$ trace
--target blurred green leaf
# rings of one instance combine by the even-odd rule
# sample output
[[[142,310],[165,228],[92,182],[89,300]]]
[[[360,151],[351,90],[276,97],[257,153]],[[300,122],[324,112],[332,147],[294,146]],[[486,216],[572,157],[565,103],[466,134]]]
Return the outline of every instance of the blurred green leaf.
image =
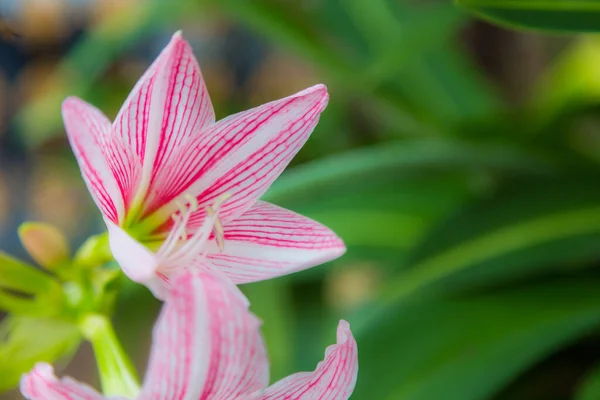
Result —
[[[22,316],[39,317],[55,314],[55,308],[51,305],[49,306],[32,298],[23,297],[23,296],[0,290],[0,310]]]
[[[452,43],[445,46],[412,61],[407,68],[396,72],[396,77],[390,83],[406,94],[408,101],[414,108],[414,112],[424,114],[426,118],[435,120],[438,125],[443,126],[447,130],[454,125],[473,119],[484,119],[502,112],[504,107],[497,94],[492,90],[492,86],[475,66],[468,59],[465,54],[456,49]]]
[[[441,170],[473,168],[511,171],[538,174],[552,171],[554,167],[551,161],[541,155],[535,154],[519,148],[505,145],[487,144],[478,144],[448,140],[426,139],[415,139],[383,144],[351,151],[312,162],[287,171],[277,180],[265,195],[263,199],[276,203],[286,202],[300,196],[306,196],[318,200],[320,191],[329,185],[340,182],[349,186],[354,186],[360,178],[373,179],[382,174],[393,174],[397,177],[398,172],[432,169],[437,168]]]
[[[36,294],[56,292],[60,292],[60,286],[54,277],[42,271],[35,267],[14,258],[5,253],[0,251],[0,288],[8,289],[22,292],[30,294]]]
[[[311,217],[329,227],[343,237],[346,246],[365,246],[377,248],[391,247],[389,248],[407,247],[413,244],[413,236],[419,236],[424,230],[426,222],[417,216],[409,214],[384,210],[354,209],[324,211],[320,213],[311,213]],[[406,231],[411,232],[411,235],[401,235]]]
[[[348,12],[357,28],[362,34],[375,54],[386,54],[398,49],[394,46],[389,46],[388,42],[390,39],[402,41],[403,28],[394,14],[387,0],[342,0],[341,4]],[[422,31],[428,32],[426,29]]]
[[[360,351],[360,371],[354,399],[425,400],[435,399],[456,400],[486,400],[519,374],[560,347],[585,334],[600,323],[600,293],[597,280],[566,281],[515,288],[468,297],[450,298],[418,303],[401,303],[385,308],[379,313],[370,307],[371,318],[367,324],[355,329]]]
[[[597,178],[576,180],[572,177],[565,180],[531,181],[507,186],[494,195],[494,199],[473,204],[455,216],[444,221],[423,239],[422,244],[415,249],[408,262],[410,267],[398,275],[387,287],[383,296],[389,299],[398,299],[406,297],[426,289],[450,284],[455,285],[473,281],[494,282],[500,277],[505,278],[526,275],[567,262],[591,259],[600,256],[600,248],[596,245],[600,240],[600,192],[595,183]]]
[[[596,0],[455,0],[455,2],[481,17],[492,22],[512,28],[536,29],[563,32],[600,32],[600,3]]]
[[[424,53],[437,52],[445,46],[445,42],[448,34],[457,31],[465,21],[464,16],[453,7],[443,3],[421,10],[416,7],[407,7],[399,13],[403,18],[397,18],[389,1],[385,0],[343,0],[342,3],[349,13],[357,27],[361,32],[371,48],[368,63],[364,72],[366,79],[374,84],[378,84],[389,78],[393,77],[406,66],[413,64],[415,60]]]
[[[600,366],[596,366],[591,372],[587,374],[578,390],[574,400],[596,400],[600,398]]]
[[[600,63],[600,38],[593,36],[580,37],[570,44],[557,58],[550,66],[541,79],[536,84],[530,103],[533,112],[546,120],[568,107],[579,106],[586,103],[597,103],[600,99],[600,72],[594,66]]]
[[[406,110],[406,103],[403,95],[393,90],[386,90],[387,84],[380,89],[374,89],[373,84],[364,72],[364,68],[371,64],[371,60],[360,60],[352,53],[356,43],[335,44],[338,42],[345,42],[346,37],[330,38],[328,27],[336,21],[322,21],[304,7],[294,3],[285,3],[269,0],[258,0],[250,2],[239,0],[229,0],[217,1],[213,0],[211,3],[229,16],[252,28],[269,39],[307,59],[326,73],[333,83],[337,82],[340,89],[354,91],[384,108],[393,110],[396,119],[406,132],[415,134],[438,133],[427,121],[417,118]],[[401,59],[403,62],[410,60],[423,52],[428,46],[408,46],[404,43]],[[391,68],[390,74],[399,67],[396,63],[397,58],[393,58],[391,66],[387,68],[388,62],[384,63],[384,69]],[[423,36],[417,34],[410,36],[423,41]],[[337,17],[338,13],[329,13]]]
[[[0,322],[0,392],[16,387],[22,374],[31,370],[36,362],[46,362],[53,363],[64,357],[68,357],[74,353],[81,339],[76,326],[69,323],[56,320],[9,316]]]

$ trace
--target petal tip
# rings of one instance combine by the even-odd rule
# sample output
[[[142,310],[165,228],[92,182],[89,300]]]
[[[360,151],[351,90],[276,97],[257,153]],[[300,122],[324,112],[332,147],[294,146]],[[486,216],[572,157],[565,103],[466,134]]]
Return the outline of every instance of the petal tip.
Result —
[[[347,249],[345,244],[342,239],[334,235],[332,242],[329,247],[324,258],[324,262],[332,261],[342,256],[346,253]]]
[[[76,96],[67,96],[63,101],[61,107],[63,114],[81,106],[88,103]]]
[[[301,98],[302,97],[306,98],[307,97],[315,98],[316,101],[322,103],[326,105],[328,101],[329,97],[328,91],[326,85],[322,84],[319,84],[312,86],[301,91],[289,97]]]
[[[173,35],[167,47],[168,48],[173,48],[171,49],[179,48],[179,46],[189,46],[188,42],[184,38],[182,30],[177,30]]]
[[[338,236],[336,236],[336,241],[334,247],[334,248],[341,253],[339,253],[340,257],[342,255],[347,251],[347,247],[342,239]]]
[[[352,336],[352,331],[351,333],[350,325],[347,321],[343,319],[339,321],[337,329],[338,343],[347,342],[348,338]]]
[[[306,90],[310,93],[308,94],[313,94],[318,97],[319,112],[322,112],[326,107],[329,101],[329,94],[326,85],[322,84],[318,84]]]
[[[36,382],[38,380],[46,381],[55,379],[53,367],[49,364],[42,362],[37,362],[31,371],[27,373],[25,373],[21,376],[19,385],[21,393],[25,396],[31,396],[32,387]]]

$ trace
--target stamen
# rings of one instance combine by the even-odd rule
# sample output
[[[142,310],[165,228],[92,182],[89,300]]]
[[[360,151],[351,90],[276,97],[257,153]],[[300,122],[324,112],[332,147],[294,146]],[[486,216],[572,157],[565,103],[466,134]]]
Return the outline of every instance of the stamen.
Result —
[[[220,252],[222,252],[224,248],[224,231],[222,223],[219,217],[216,216],[213,229],[216,242]],[[221,205],[227,200],[231,197],[231,193],[223,193],[216,198],[214,202],[212,207],[207,207],[206,211],[210,216],[210,212],[216,214]]]
[[[224,233],[220,219],[218,217],[216,212],[214,208],[208,205],[205,209],[207,216],[214,218],[213,228],[213,232],[215,237],[216,242],[220,252],[222,252],[224,247]]]
[[[230,193],[224,193],[220,195],[215,199],[215,200],[212,207],[216,210],[218,210],[222,204],[232,196],[232,194]]]
[[[224,244],[224,230],[221,222],[218,216],[218,211],[221,206],[231,195],[227,193],[217,197],[213,205],[205,207],[206,217],[202,227],[199,229],[190,237],[186,234],[186,228],[190,219],[192,214],[198,210],[199,205],[196,197],[186,194],[182,197],[187,201],[186,203],[179,201],[175,203],[179,211],[173,214],[171,217],[174,223],[172,229],[157,253],[162,270],[167,270],[181,265],[185,265],[193,257],[206,255],[206,243],[213,231],[219,250],[223,252]]]
[[[187,193],[183,196],[188,202],[189,208],[191,212],[195,212],[197,211],[199,206],[198,201],[196,197],[188,193]]]

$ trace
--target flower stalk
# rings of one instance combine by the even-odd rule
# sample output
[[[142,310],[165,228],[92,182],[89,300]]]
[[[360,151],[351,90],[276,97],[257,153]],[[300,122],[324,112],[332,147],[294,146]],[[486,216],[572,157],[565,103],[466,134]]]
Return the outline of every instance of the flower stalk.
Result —
[[[118,339],[111,322],[107,317],[97,314],[89,314],[84,317],[80,323],[80,329],[83,335],[92,345],[95,354],[103,392],[107,396],[122,396],[134,398],[139,394],[140,388],[139,380],[132,363]]]

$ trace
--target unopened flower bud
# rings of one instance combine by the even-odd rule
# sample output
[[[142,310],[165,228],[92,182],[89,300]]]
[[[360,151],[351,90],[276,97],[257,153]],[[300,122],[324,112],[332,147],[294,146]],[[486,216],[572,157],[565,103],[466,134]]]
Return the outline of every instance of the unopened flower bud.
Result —
[[[37,222],[26,222],[21,225],[18,230],[19,236],[24,247],[35,261],[41,266],[51,270],[55,269],[62,264],[68,261],[70,252],[68,243],[64,235],[57,229],[49,224]]]

